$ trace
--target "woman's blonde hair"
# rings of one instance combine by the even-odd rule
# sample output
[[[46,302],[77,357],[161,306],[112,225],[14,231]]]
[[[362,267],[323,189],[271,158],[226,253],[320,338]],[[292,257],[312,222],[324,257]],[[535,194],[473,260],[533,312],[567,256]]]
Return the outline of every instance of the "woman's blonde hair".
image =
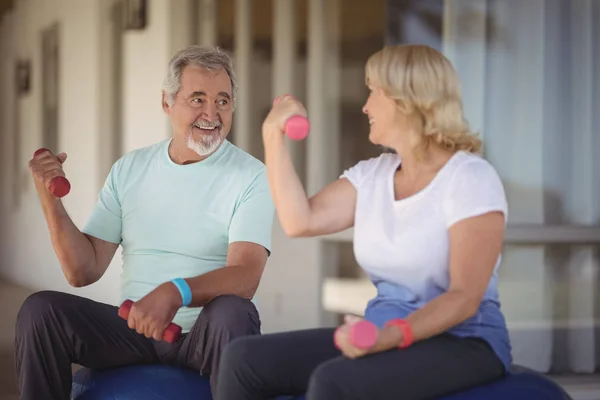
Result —
[[[385,47],[371,56],[365,65],[366,82],[380,86],[386,95],[395,100],[399,108],[405,114],[410,125],[419,135],[419,142],[416,149],[418,157],[422,154],[432,142],[451,151],[463,150],[475,153],[481,153],[482,143],[478,136],[470,131],[468,124],[464,119],[460,85],[457,73],[448,59],[435,49],[422,45],[399,45]]]

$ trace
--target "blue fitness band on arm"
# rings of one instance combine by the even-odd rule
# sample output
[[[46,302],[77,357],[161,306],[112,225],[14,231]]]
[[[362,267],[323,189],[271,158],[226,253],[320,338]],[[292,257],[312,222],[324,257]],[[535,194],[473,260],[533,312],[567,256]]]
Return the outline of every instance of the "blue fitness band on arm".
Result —
[[[181,294],[182,298],[182,306],[187,306],[191,303],[192,299],[192,293],[190,288],[186,281],[182,278],[176,278],[171,281],[177,288]]]

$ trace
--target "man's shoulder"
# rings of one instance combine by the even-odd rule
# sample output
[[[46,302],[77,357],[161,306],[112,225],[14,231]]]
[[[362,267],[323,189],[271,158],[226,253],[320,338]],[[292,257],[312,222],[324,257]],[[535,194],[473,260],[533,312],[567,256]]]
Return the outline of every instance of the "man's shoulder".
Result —
[[[121,162],[132,163],[136,163],[145,162],[150,159],[159,155],[160,151],[166,146],[169,139],[165,139],[155,143],[129,151],[122,156],[120,160]]]
[[[166,140],[163,141],[135,149],[127,152],[119,157],[113,164],[108,177],[114,182],[124,182],[132,179],[136,180],[147,171],[149,170],[148,165],[160,154],[160,150],[166,145]]]
[[[229,149],[226,161],[226,166],[229,171],[235,172],[236,175],[242,178],[246,178],[250,176],[256,176],[266,172],[266,167],[264,163],[251,154],[229,142],[228,143]]]
[[[232,143],[228,142],[230,153],[230,159],[237,164],[243,166],[251,168],[258,170],[264,169],[265,167],[264,163],[257,158],[251,154]]]
[[[167,142],[167,140],[162,140],[162,141],[142,147],[128,151],[119,157],[114,164],[116,166],[120,168],[133,168],[145,165],[151,160],[160,154],[160,150],[163,149]]]

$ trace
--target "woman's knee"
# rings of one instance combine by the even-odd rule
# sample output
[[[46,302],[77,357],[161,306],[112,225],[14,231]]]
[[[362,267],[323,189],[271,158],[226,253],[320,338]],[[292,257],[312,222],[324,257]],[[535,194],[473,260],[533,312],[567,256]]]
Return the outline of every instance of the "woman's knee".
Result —
[[[245,336],[234,339],[225,346],[220,362],[220,371],[231,371],[248,367],[252,367],[252,362],[261,356],[257,351],[256,340],[259,336]]]
[[[337,360],[331,360],[320,365],[315,369],[310,378],[307,393],[307,398],[318,400],[344,398],[344,380],[349,380],[349,377],[344,377],[339,369]]]

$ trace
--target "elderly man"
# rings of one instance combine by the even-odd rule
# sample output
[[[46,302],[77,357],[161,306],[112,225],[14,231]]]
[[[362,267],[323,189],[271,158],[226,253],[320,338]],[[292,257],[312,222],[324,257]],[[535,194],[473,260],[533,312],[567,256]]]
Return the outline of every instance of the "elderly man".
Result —
[[[96,369],[138,363],[168,363],[192,368],[209,377],[214,391],[220,356],[225,345],[238,336],[260,334],[260,322],[257,310],[251,301],[257,289],[269,254],[274,208],[263,164],[225,139],[230,131],[235,100],[236,82],[230,56],[221,50],[192,46],[177,53],[170,62],[163,92],[162,106],[172,123],[174,137],[128,153],[113,165],[89,221],[82,230],[75,226],[60,201],[48,190],[51,179],[63,175],[61,166],[66,154],[41,153],[31,160],[30,167],[48,226],[52,242],[65,277],[72,286],[83,287],[98,281],[104,274],[120,244],[123,250],[122,299],[135,301],[127,320],[119,318],[116,307],[66,293],[43,291],[30,296],[21,307],[17,323],[16,354],[19,389],[23,399],[68,399],[71,391],[71,362]],[[184,333],[175,344],[162,340],[164,329],[172,322],[181,326]]]

